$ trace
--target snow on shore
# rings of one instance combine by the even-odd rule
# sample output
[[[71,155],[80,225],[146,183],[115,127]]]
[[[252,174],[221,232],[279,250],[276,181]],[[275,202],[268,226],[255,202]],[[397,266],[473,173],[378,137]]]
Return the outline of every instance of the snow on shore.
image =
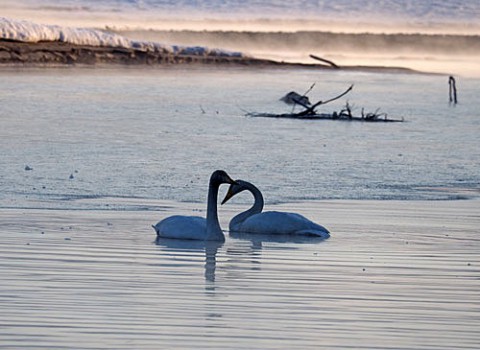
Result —
[[[44,25],[31,22],[0,17],[0,39],[34,43],[51,41],[54,42],[62,42],[77,45],[124,48],[145,51],[165,51],[174,54],[181,54],[203,56],[207,55],[228,57],[243,57],[242,53],[238,52],[234,52],[198,46],[187,47],[172,45],[166,45],[154,42],[140,41],[131,40],[123,36],[116,34],[94,29],[65,27],[54,25]]]

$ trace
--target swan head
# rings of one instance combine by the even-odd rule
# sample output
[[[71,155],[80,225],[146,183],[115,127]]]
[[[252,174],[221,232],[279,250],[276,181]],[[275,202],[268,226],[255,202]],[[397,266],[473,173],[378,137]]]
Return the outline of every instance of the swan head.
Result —
[[[231,185],[236,183],[225,171],[221,170],[217,170],[213,172],[210,178],[210,182],[212,183],[221,184],[226,183]]]
[[[247,184],[245,181],[241,180],[235,180],[233,184],[231,184],[221,204],[224,204],[233,197],[243,191],[248,189]]]

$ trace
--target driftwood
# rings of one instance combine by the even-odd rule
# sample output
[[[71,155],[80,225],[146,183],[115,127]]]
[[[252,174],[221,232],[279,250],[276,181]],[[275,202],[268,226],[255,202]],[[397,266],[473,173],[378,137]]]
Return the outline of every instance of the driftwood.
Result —
[[[300,95],[300,94],[294,91],[291,91],[281,98],[280,100],[290,105],[300,104],[310,106],[311,104],[308,97],[304,95]]]
[[[310,56],[311,58],[319,61],[322,62],[326,63],[332,67],[336,69],[337,69],[341,68],[333,62],[329,60],[322,58],[312,54],[310,54]]]
[[[315,84],[310,88],[303,96],[295,92],[291,92],[282,98],[281,100],[289,104],[299,105],[305,109],[296,113],[275,114],[269,113],[247,113],[247,116],[254,117],[280,118],[310,120],[335,120],[354,121],[377,122],[403,122],[403,119],[389,119],[386,113],[380,112],[378,108],[375,112],[369,112],[365,113],[364,109],[362,108],[360,117],[353,115],[351,105],[346,101],[345,107],[338,112],[336,111],[329,113],[318,113],[315,108],[339,99],[346,95],[353,89],[353,85],[340,94],[334,97],[324,101],[321,100],[313,104],[306,98],[306,94],[313,88]]]
[[[449,80],[449,102],[452,103],[457,104],[457,95],[456,82],[454,77],[450,75]]]
[[[333,113],[319,113],[300,116],[293,114],[288,113],[284,114],[256,113],[248,113],[247,116],[254,117],[277,118],[293,119],[310,120],[332,120],[351,121],[374,122],[403,122],[405,119],[389,119],[386,113],[378,113],[378,111],[372,113],[368,113],[364,114],[362,110],[361,116],[355,116],[350,113],[346,112],[343,110],[339,113],[334,111]]]

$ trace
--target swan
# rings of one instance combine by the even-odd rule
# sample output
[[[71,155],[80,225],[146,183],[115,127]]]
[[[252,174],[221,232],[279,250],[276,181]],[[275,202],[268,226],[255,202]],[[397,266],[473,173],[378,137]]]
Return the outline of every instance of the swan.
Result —
[[[207,213],[206,218],[195,216],[186,216],[176,215],[168,217],[160,221],[153,227],[157,234],[157,238],[166,238],[192,240],[219,241],[225,241],[225,237],[222,231],[218,220],[217,209],[218,190],[220,185],[225,183],[230,184],[234,184],[234,182],[226,172],[221,170],[217,170],[210,176],[207,204]]]
[[[324,227],[296,213],[272,211],[262,212],[264,204],[263,196],[260,190],[253,184],[242,180],[235,180],[235,184],[231,184],[225,197],[221,204],[225,203],[232,197],[245,190],[251,191],[254,197],[254,203],[251,208],[233,217],[229,224],[229,228],[230,232],[260,234],[293,235],[300,235],[315,236],[325,238],[330,237],[329,231]]]

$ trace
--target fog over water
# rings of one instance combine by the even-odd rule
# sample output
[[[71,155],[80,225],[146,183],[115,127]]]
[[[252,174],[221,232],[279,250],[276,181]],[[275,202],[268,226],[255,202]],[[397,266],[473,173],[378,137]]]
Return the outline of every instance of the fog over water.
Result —
[[[388,0],[380,1],[363,0],[349,1],[288,1],[264,0],[240,2],[234,1],[211,1],[207,2],[156,0],[145,1],[83,0],[64,1],[60,4],[52,0],[40,1],[27,0],[15,1],[8,0],[3,4],[2,15],[6,17],[56,25],[107,29],[136,40],[151,40],[162,44],[181,45],[199,45],[242,52],[255,57],[293,62],[314,63],[308,56],[312,54],[329,59],[340,65],[402,66],[425,71],[468,76],[480,76],[480,21],[480,4],[476,1],[437,1]]]

